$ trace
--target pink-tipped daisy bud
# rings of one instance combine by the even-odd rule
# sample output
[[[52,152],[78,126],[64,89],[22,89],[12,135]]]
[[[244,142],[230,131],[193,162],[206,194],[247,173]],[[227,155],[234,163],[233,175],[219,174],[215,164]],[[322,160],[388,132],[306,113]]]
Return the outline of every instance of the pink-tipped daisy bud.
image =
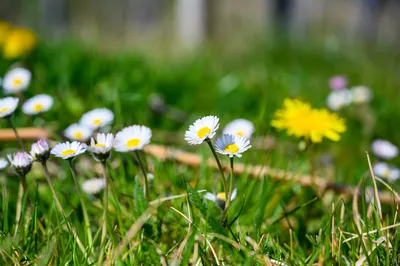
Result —
[[[33,144],[32,145],[30,153],[30,154],[32,157],[33,161],[37,161],[41,163],[47,161],[50,155],[50,149],[48,143],[44,140],[40,140]]]
[[[32,164],[32,157],[26,152],[18,152],[13,155],[8,155],[8,160],[9,158],[10,163],[15,171],[19,176],[24,176],[31,170]]]

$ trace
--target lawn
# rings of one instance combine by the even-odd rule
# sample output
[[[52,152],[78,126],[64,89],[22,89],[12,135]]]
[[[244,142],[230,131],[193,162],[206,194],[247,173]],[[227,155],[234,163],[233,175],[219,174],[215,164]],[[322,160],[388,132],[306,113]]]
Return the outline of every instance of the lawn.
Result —
[[[190,153],[177,159],[175,150],[167,159],[147,149],[137,152],[112,151],[111,158],[102,163],[95,161],[88,151],[76,157],[70,171],[68,161],[51,155],[47,163],[51,180],[65,213],[64,217],[48,184],[43,167],[36,161],[26,177],[27,190],[22,199],[21,221],[16,225],[19,179],[11,167],[1,171],[0,250],[1,265],[96,265],[310,265],[397,265],[399,244],[396,182],[371,178],[365,151],[370,153],[372,163],[380,160],[371,152],[371,142],[376,139],[385,139],[400,146],[397,129],[400,124],[400,69],[398,48],[345,43],[332,47],[319,42],[296,42],[278,39],[250,43],[246,49],[233,51],[217,45],[188,56],[154,56],[137,52],[111,52],[71,42],[52,44],[41,41],[32,53],[20,60],[0,59],[0,77],[16,64],[25,67],[33,73],[29,88],[18,96],[21,102],[37,94],[50,94],[54,99],[54,106],[42,115],[28,116],[18,107],[11,118],[17,127],[35,127],[47,129],[52,134],[48,141],[51,147],[67,140],[63,132],[70,125],[78,122],[83,114],[95,108],[107,108],[115,114],[111,125],[100,129],[114,134],[129,125],[144,125],[152,130],[151,147],[178,149]],[[338,143],[327,139],[300,150],[301,140],[271,126],[276,110],[282,108],[285,98],[298,98],[316,108],[326,108],[326,99],[331,90],[328,83],[330,77],[339,74],[347,76],[350,86],[364,85],[371,88],[373,95],[372,101],[361,106],[351,105],[336,113],[345,120],[346,129]],[[183,135],[195,120],[208,115],[219,116],[220,128],[212,140],[213,144],[226,124],[236,118],[244,118],[254,122],[255,130],[250,142],[253,147],[243,153],[243,157],[234,159],[234,167],[256,165],[287,171],[284,180],[272,171],[255,174],[237,171],[234,175],[234,187],[238,192],[223,220],[223,210],[214,202],[203,197],[207,193],[223,192],[222,178],[207,144],[189,145]],[[103,237],[104,189],[97,194],[78,193],[72,173],[75,172],[79,188],[85,180],[103,177],[106,164],[109,183],[106,233]],[[3,157],[20,150],[18,142],[12,140],[1,143]],[[375,182],[378,189],[389,197],[381,202],[371,189]],[[218,155],[226,170],[225,177],[229,179],[229,157]],[[144,172],[150,172],[154,178],[148,178],[148,195],[144,191]],[[259,138],[270,138],[271,144],[256,143]],[[29,151],[33,140],[23,140],[25,148]],[[400,160],[397,156],[389,162],[399,166]],[[190,156],[195,156],[199,163],[190,164]],[[2,128],[8,128],[7,118],[2,120]],[[314,174],[311,184],[303,181]],[[322,182],[329,182],[331,187],[325,189]],[[353,192],[358,183],[358,193]]]

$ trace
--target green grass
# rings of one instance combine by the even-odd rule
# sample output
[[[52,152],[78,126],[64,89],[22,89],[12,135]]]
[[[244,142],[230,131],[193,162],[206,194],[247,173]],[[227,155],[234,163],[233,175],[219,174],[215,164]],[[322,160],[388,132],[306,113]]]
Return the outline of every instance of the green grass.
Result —
[[[341,45],[337,51],[312,43],[287,43],[278,41],[254,44],[244,51],[226,51],[218,47],[186,58],[172,58],[156,59],[137,53],[109,54],[69,43],[54,45],[42,44],[37,51],[24,61],[24,65],[32,69],[34,78],[25,98],[42,92],[55,96],[55,107],[39,118],[29,119],[18,109],[14,119],[18,126],[45,126],[55,133],[52,140],[61,141],[61,131],[79,119],[83,113],[97,107],[106,107],[114,111],[116,116],[112,129],[113,133],[130,124],[144,124],[156,131],[174,131],[181,134],[173,146],[199,154],[204,158],[212,156],[206,145],[191,147],[185,144],[181,135],[194,120],[202,116],[212,114],[220,117],[222,126],[234,118],[242,117],[252,120],[256,126],[256,135],[268,135],[277,137],[277,143],[270,151],[250,149],[238,162],[268,165],[301,173],[308,173],[307,154],[296,151],[297,141],[270,127],[271,118],[286,97],[299,97],[312,103],[316,107],[324,107],[328,91],[327,80],[334,74],[348,75],[351,85],[365,84],[373,89],[374,95],[371,107],[375,122],[367,132],[363,123],[363,113],[354,108],[342,113],[349,128],[339,143],[325,142],[317,147],[316,154],[330,153],[333,157],[334,176],[321,176],[341,184],[354,186],[362,179],[362,187],[372,184],[365,153],[374,138],[385,138],[400,146],[397,130],[400,125],[399,52],[390,48]],[[107,243],[100,246],[101,219],[103,211],[101,194],[95,197],[84,196],[95,244],[92,256],[95,265],[101,250],[105,248],[105,258],[118,265],[157,265],[165,262],[169,265],[217,265],[255,265],[268,264],[268,260],[284,262],[289,265],[353,265],[367,253],[364,263],[371,265],[398,265],[399,236],[397,228],[369,234],[361,242],[359,234],[398,223],[397,204],[383,205],[381,221],[374,203],[363,193],[353,202],[353,195],[342,197],[329,191],[323,193],[314,187],[304,187],[293,181],[278,181],[270,176],[251,177],[244,174],[235,177],[238,196],[233,202],[228,214],[229,220],[238,217],[229,230],[220,225],[221,210],[214,204],[204,199],[202,190],[217,192],[222,190],[219,173],[207,167],[204,162],[196,169],[171,161],[162,161],[145,155],[148,167],[155,177],[150,183],[150,200],[178,195],[182,197],[150,205],[144,199],[140,169],[132,154],[114,153],[108,167],[114,186],[110,195]],[[27,177],[28,191],[23,209],[23,218],[18,234],[14,236],[18,179],[10,169],[1,173],[0,250],[1,265],[23,264],[30,265],[86,265],[88,261],[79,248],[56,206],[40,165],[35,165]],[[82,210],[67,162],[52,157],[49,162],[55,188],[70,222],[87,248]],[[155,93],[161,95],[166,103],[188,113],[188,119],[181,124],[149,110],[148,96]],[[102,176],[98,164],[87,154],[75,159],[79,180]],[[2,143],[2,156],[15,151],[18,143]],[[152,139],[152,143],[165,144],[165,139],[161,133]],[[4,73],[12,62],[0,61],[0,73]],[[138,230],[132,238],[125,239],[131,227]],[[129,240],[123,249],[118,248],[124,240]],[[347,242],[343,241],[354,235],[359,237]],[[380,189],[387,190],[382,184],[378,183]],[[392,162],[400,163],[399,157]]]

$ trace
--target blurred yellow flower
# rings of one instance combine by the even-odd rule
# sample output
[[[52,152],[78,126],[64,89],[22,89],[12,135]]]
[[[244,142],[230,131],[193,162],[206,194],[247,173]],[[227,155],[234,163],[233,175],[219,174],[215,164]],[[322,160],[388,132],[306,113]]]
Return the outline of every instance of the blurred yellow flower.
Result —
[[[0,22],[0,47],[2,46],[6,39],[8,35],[10,30],[10,26],[9,23],[1,21]]]
[[[5,58],[12,59],[24,56],[30,52],[34,49],[37,43],[37,39],[35,34],[31,30],[23,28],[14,28],[10,30],[10,31],[4,43],[3,50],[3,54]]]
[[[290,135],[310,141],[314,143],[319,143],[325,138],[335,141],[340,141],[340,134],[346,131],[345,121],[334,113],[332,113],[325,109],[313,109],[310,104],[301,101],[297,99],[285,99],[282,109],[278,110],[275,114],[275,119],[270,123],[274,127],[281,130],[286,130],[288,135]]]

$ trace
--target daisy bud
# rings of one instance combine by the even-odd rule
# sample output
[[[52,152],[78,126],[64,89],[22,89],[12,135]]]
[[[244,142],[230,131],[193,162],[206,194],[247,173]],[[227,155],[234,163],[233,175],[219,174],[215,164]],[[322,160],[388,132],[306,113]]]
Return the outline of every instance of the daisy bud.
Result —
[[[50,149],[48,143],[44,140],[40,140],[33,144],[32,145],[30,155],[31,155],[33,160],[38,162],[43,163],[47,161],[50,155]]]
[[[16,173],[20,176],[24,176],[31,170],[32,164],[32,157],[26,152],[18,152],[13,155],[8,155],[8,158],[10,162]]]
[[[95,159],[101,162],[105,161],[110,157],[112,148],[114,143],[114,137],[112,133],[106,134],[102,133],[98,133],[96,138],[96,142],[94,138],[91,138],[91,143],[88,149],[93,155]]]

